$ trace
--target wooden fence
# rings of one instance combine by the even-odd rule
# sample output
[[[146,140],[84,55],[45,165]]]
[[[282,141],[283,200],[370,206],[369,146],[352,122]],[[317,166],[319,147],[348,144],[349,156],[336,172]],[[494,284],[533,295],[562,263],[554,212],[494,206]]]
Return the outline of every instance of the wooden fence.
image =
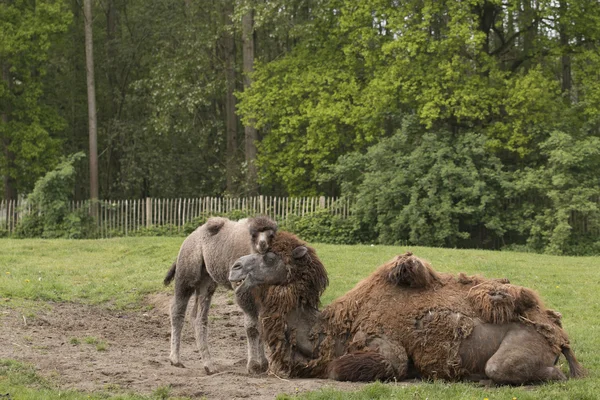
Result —
[[[300,216],[320,210],[325,210],[333,214],[346,218],[350,213],[349,201],[331,197],[289,197],[257,196],[253,197],[236,198],[216,197],[165,199],[151,198],[113,201],[103,200],[98,203],[97,221],[99,237],[108,237],[120,235],[128,235],[143,228],[147,228],[159,226],[169,226],[179,231],[188,223],[193,222],[197,217],[229,213],[239,211],[240,216],[245,215],[267,215],[278,221],[283,221],[292,215]],[[21,218],[32,211],[23,199],[0,202],[0,227],[12,233]],[[70,203],[71,210],[83,209],[90,210],[90,201],[74,201]]]

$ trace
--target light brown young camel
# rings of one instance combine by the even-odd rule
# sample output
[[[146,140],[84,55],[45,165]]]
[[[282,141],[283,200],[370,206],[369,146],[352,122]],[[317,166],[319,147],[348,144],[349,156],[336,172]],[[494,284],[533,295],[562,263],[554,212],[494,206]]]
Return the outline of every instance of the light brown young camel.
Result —
[[[180,358],[181,333],[188,303],[192,294],[196,294],[192,315],[197,344],[206,372],[210,374],[216,371],[209,352],[208,343],[208,314],[212,297],[218,284],[231,288],[228,278],[229,269],[238,257],[253,253],[266,253],[277,230],[277,223],[270,218],[261,216],[237,221],[219,217],[212,217],[187,237],[182,245],[175,263],[173,263],[164,280],[166,286],[175,278],[175,291],[171,309],[171,349],[170,360],[173,365],[183,367]],[[263,343],[259,335],[256,306],[251,296],[240,295],[236,300],[244,312],[248,346],[248,357],[247,368],[249,373],[259,373],[267,370],[268,362],[265,356]]]
[[[561,352],[567,358],[572,377],[584,376],[584,371],[571,350],[568,338],[560,324],[560,314],[545,308],[533,290],[509,284],[507,280],[496,280],[439,273],[433,270],[429,264],[409,253],[397,257],[382,266],[348,293],[335,301],[321,312],[317,309],[318,299],[327,283],[326,272],[313,249],[291,234],[280,232],[271,243],[271,252],[243,256],[232,266],[229,276],[237,296],[243,296],[259,286],[263,288],[261,296],[256,298],[265,339],[271,350],[270,366],[275,372],[294,377],[318,377],[352,381],[399,380],[416,376],[431,379],[491,381],[500,384],[518,384],[567,379],[555,364]]]

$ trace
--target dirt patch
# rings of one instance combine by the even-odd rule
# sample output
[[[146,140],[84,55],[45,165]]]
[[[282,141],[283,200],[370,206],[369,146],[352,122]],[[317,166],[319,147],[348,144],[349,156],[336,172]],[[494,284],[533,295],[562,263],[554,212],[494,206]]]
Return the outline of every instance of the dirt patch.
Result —
[[[186,368],[172,367],[168,359],[170,348],[170,326],[168,311],[171,297],[165,294],[153,295],[146,300],[153,308],[148,311],[124,312],[112,311],[99,307],[68,303],[50,303],[47,311],[37,312],[35,316],[25,317],[18,309],[0,309],[0,358],[16,360],[33,364],[41,375],[58,382],[61,388],[88,391],[129,391],[148,394],[160,387],[171,386],[171,395],[182,396],[233,399],[238,398],[271,399],[280,393],[293,393],[314,390],[326,386],[347,390],[357,390],[362,384],[313,379],[283,380],[273,376],[249,376],[246,372],[246,343],[242,313],[225,290],[218,290],[213,299],[213,305],[209,314],[210,322],[209,340],[212,357],[219,370],[218,374],[206,375],[197,351],[191,325],[186,322],[182,338],[181,358]]]

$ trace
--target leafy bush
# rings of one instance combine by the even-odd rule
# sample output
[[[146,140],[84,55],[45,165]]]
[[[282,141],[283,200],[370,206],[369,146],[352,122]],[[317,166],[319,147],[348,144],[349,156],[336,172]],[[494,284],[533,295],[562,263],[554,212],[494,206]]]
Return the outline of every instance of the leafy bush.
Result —
[[[329,209],[320,209],[314,212],[301,216],[291,215],[279,224],[281,230],[285,230],[294,233],[304,240],[311,242],[315,242],[337,244],[352,244],[359,243],[365,235],[361,235],[361,228],[357,220],[351,217],[347,218],[332,214]]]
[[[600,184],[597,171],[600,171],[600,138],[586,135],[580,137],[559,131],[551,132],[548,139],[539,145],[540,154],[544,159],[544,164],[536,168],[527,168],[515,174],[507,195],[530,200],[520,205],[514,214],[516,221],[515,228],[521,232],[528,234],[527,244],[533,249],[553,254],[600,254],[600,242],[594,232],[600,232]]]
[[[151,236],[166,237],[171,237],[186,236],[185,227],[187,227],[187,222],[183,230],[178,230],[177,226],[172,224],[162,225],[157,226],[155,225],[148,227],[142,227],[135,231],[131,231],[128,236],[145,237]],[[123,232],[119,230],[117,234],[112,236],[122,236]]]
[[[16,237],[69,238],[73,239],[94,237],[95,225],[93,218],[87,214],[86,209],[70,210],[69,202],[71,198],[75,175],[74,163],[86,156],[81,152],[72,155],[63,161],[55,168],[37,181],[32,192],[27,199],[27,203],[32,211],[21,219],[16,228]]]
[[[545,140],[538,143],[537,162],[534,166],[516,168],[509,172],[500,159],[490,150],[487,136],[473,132],[426,131],[411,119],[407,119],[399,132],[373,146],[364,154],[357,152],[342,156],[325,179],[337,179],[344,195],[353,199],[353,210],[357,224],[366,228],[360,232],[384,244],[408,243],[427,246],[509,248],[556,254],[600,254],[600,241],[597,235],[600,230],[600,183],[596,172],[600,170],[600,138],[587,134],[570,134],[560,131],[549,132]]]
[[[474,228],[484,229],[490,237],[503,234],[502,220],[499,214],[500,188],[504,178],[500,160],[486,150],[486,138],[475,133],[455,134],[447,131],[425,132],[416,131],[420,127],[408,119],[401,131],[371,147],[366,154],[354,153],[341,157],[332,174],[341,184],[343,193],[354,198],[354,211],[359,223],[366,227],[379,242],[389,244],[407,242],[428,246],[459,246],[469,239]]]

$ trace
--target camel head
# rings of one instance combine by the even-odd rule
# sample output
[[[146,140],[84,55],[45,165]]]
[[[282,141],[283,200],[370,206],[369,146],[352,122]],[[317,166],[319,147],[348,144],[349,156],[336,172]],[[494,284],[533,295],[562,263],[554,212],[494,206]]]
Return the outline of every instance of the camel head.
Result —
[[[230,269],[229,280],[234,288],[236,293],[240,290],[248,291],[254,287],[261,285],[284,285],[289,282],[291,270],[282,257],[272,252],[268,252],[264,254],[252,254],[244,256],[238,259]],[[300,258],[304,256],[308,250],[305,246],[299,246],[293,250],[293,258]]]
[[[268,251],[278,228],[277,223],[268,217],[264,216],[260,216],[249,219],[249,231],[251,238],[253,250],[258,253],[263,254]]]
[[[270,245],[270,250],[264,254],[253,254],[239,258],[230,269],[229,279],[236,291],[247,291],[259,285],[268,290],[267,294],[256,300],[270,310],[277,308],[284,314],[283,309],[289,310],[297,306],[308,306],[312,308],[318,308],[320,297],[328,284],[327,272],[313,248],[309,246],[292,233],[280,231],[274,237]]]

